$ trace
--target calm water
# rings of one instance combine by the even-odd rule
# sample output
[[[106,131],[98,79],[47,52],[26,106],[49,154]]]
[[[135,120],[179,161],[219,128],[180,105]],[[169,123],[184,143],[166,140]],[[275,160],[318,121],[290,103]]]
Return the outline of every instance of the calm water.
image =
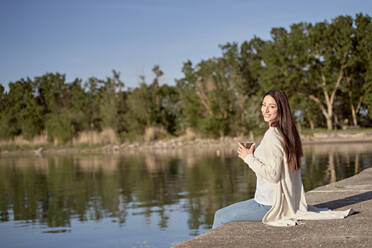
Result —
[[[209,230],[212,226],[214,211],[231,203],[251,198],[255,190],[255,174],[231,151],[210,151],[194,151],[173,152],[166,154],[149,154],[118,156],[92,155],[0,157],[0,247],[7,247],[165,247],[186,240]],[[303,161],[303,179],[306,190],[354,175],[372,164],[372,144],[344,144],[305,146],[305,157]]]

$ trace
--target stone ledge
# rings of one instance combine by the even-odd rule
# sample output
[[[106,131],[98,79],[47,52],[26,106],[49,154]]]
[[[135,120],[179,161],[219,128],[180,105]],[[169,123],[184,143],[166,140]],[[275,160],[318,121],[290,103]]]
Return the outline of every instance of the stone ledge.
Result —
[[[343,210],[352,208],[360,213],[358,213],[341,220],[329,220],[303,221],[304,225],[289,227],[273,227],[265,225],[261,223],[247,222],[232,222],[209,231],[190,240],[175,245],[174,248],[204,248],[211,247],[215,248],[276,247],[338,247],[370,247],[372,243],[372,204],[372,168],[369,168],[354,176],[334,183],[316,188],[306,193],[307,200],[309,204],[336,209]]]

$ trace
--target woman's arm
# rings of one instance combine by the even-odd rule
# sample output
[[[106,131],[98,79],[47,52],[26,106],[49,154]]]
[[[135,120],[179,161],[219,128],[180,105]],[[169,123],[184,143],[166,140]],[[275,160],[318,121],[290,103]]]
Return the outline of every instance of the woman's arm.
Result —
[[[251,169],[256,173],[260,175],[269,181],[273,183],[277,183],[280,178],[281,167],[283,162],[283,154],[282,147],[280,141],[275,139],[269,139],[269,142],[265,142],[265,144],[260,144],[265,146],[260,149],[264,149],[266,164],[257,159],[253,154],[255,148],[253,144],[250,150],[239,144],[238,152],[239,156],[244,162],[248,164]]]
[[[277,156],[273,154],[268,160],[268,162],[264,164],[264,163],[259,160],[252,154],[248,154],[244,159],[244,162],[248,164],[251,169],[256,173],[260,175],[269,181],[273,183],[277,183],[279,181],[280,177],[280,173],[283,160],[282,156]]]

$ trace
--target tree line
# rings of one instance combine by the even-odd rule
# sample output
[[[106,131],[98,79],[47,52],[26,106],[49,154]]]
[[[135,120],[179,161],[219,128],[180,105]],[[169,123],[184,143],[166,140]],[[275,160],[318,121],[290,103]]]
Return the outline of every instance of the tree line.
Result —
[[[370,126],[372,122],[372,21],[370,16],[361,13],[354,16],[339,16],[329,21],[313,23],[300,22],[292,25],[287,29],[280,27],[271,29],[271,40],[262,40],[258,36],[239,44],[234,42],[221,45],[222,56],[206,59],[194,65],[191,61],[184,62],[182,69],[183,77],[175,80],[175,85],[159,84],[164,71],[156,64],[152,70],[155,76],[152,82],[147,82],[144,75],[139,76],[139,87],[126,89],[124,82],[120,78],[120,72],[113,70],[112,75],[104,79],[92,77],[84,81],[78,78],[68,83],[64,74],[54,73],[47,73],[39,77],[23,79],[9,83],[9,90],[5,91],[4,87],[0,85],[0,138],[11,138],[21,135],[27,139],[46,132],[49,139],[66,143],[81,131],[99,131],[105,128],[112,128],[122,140],[132,140],[140,138],[148,127],[161,127],[169,135],[177,136],[183,134],[188,129],[211,137],[245,135],[251,131],[264,127],[260,115],[260,105],[262,93],[274,88],[283,89],[288,95],[294,116],[301,127],[336,129],[346,126]]]

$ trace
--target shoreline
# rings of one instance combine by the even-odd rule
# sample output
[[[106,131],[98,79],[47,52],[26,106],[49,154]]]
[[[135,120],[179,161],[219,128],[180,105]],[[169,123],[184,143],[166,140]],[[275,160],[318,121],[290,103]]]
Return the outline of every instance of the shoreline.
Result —
[[[193,139],[185,139],[181,137],[165,140],[161,140],[146,142],[139,142],[116,144],[94,145],[83,147],[76,146],[56,147],[46,145],[42,145],[30,147],[25,145],[15,150],[7,150],[0,146],[0,155],[2,156],[6,155],[57,154],[91,153],[116,154],[123,154],[137,152],[163,152],[167,150],[202,149],[206,150],[210,149],[223,150],[235,149],[239,141],[243,141],[252,140],[251,138],[244,136],[242,137],[222,137],[218,139],[197,138]],[[305,146],[310,145],[342,144],[363,143],[372,143],[372,130],[362,131],[356,131],[319,132],[309,135],[301,135],[302,144]],[[255,143],[259,143],[262,137],[256,137],[252,138]]]

